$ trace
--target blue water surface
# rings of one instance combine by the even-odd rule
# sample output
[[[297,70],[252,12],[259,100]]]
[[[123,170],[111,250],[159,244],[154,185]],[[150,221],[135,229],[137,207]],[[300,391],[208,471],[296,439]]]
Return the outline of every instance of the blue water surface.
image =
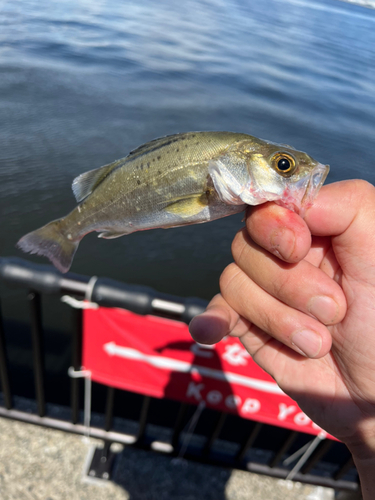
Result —
[[[374,147],[375,143],[375,10],[334,0],[206,0],[125,2],[97,0],[2,0],[0,4],[0,165],[1,255],[23,255],[13,246],[23,234],[67,213],[76,205],[70,187],[74,176],[124,156],[135,147],[158,136],[192,130],[233,130],[292,145],[331,165],[328,182],[359,177],[375,183]],[[236,231],[242,226],[240,215],[212,223],[169,230],[156,230],[133,234],[113,241],[102,241],[91,235],[83,239],[71,270],[79,273],[103,275],[133,283],[145,284],[170,293],[210,298],[217,291],[220,272],[231,261],[230,244]],[[45,262],[42,258],[30,257],[39,262]]]

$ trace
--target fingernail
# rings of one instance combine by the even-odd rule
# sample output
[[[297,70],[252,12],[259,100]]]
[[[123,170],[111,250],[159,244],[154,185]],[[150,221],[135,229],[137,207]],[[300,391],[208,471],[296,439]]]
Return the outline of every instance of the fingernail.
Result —
[[[339,310],[338,305],[331,297],[325,296],[317,296],[312,298],[311,298],[308,304],[308,309],[310,313],[314,316],[320,321],[325,324],[329,324],[333,322],[337,316]]]
[[[283,228],[275,231],[271,236],[271,249],[276,255],[280,255],[284,259],[289,259],[294,251],[295,243],[295,235],[293,231],[287,228]]]
[[[292,337],[292,344],[296,346],[305,356],[312,358],[316,356],[319,352],[321,348],[322,344],[322,340],[319,334],[314,331],[306,329],[304,329],[295,333]]]

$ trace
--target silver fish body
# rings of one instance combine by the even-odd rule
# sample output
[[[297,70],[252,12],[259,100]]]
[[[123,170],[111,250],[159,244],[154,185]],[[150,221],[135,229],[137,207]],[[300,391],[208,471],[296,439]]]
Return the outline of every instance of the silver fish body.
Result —
[[[319,163],[306,154],[288,146],[271,143],[245,134],[226,132],[191,132],[164,137],[150,142],[133,151],[126,157],[103,167],[82,174],[73,181],[73,191],[79,204],[70,214],[24,236],[18,243],[18,247],[25,251],[47,256],[60,271],[65,272],[69,269],[75,252],[81,239],[91,231],[98,231],[103,238],[114,238],[137,231],[155,228],[167,228],[210,221],[242,211],[248,205],[254,205],[273,200],[300,213],[310,204],[325,179],[329,168]]]

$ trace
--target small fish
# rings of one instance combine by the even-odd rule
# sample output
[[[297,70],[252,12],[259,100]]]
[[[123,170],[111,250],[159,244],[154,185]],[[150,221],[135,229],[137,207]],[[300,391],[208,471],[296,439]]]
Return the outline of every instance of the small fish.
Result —
[[[99,237],[109,239],[152,228],[167,228],[211,221],[240,212],[248,205],[255,205],[272,200],[298,213],[302,216],[313,200],[328,174],[329,167],[319,163],[306,154],[288,146],[259,139],[246,134],[226,132],[192,132],[168,136],[151,141],[130,152],[127,156],[103,167],[84,173],[74,179],[72,186],[78,205],[70,214],[22,237],[16,245],[23,251],[45,256],[62,272],[68,272],[80,241],[87,234],[94,231],[100,232]]]

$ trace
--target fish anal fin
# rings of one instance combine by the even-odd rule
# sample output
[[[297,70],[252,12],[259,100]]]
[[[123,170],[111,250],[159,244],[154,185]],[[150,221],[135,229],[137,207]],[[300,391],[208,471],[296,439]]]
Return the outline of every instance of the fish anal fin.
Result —
[[[184,198],[179,200],[174,201],[168,205],[165,209],[168,213],[174,214],[179,216],[182,218],[188,218],[198,214],[207,206],[207,196],[200,194],[188,198]]]
[[[101,232],[98,236],[98,238],[109,239],[113,239],[121,237],[131,233],[135,231],[133,230],[130,226],[129,231],[123,231],[119,232],[113,231],[105,231]]]

